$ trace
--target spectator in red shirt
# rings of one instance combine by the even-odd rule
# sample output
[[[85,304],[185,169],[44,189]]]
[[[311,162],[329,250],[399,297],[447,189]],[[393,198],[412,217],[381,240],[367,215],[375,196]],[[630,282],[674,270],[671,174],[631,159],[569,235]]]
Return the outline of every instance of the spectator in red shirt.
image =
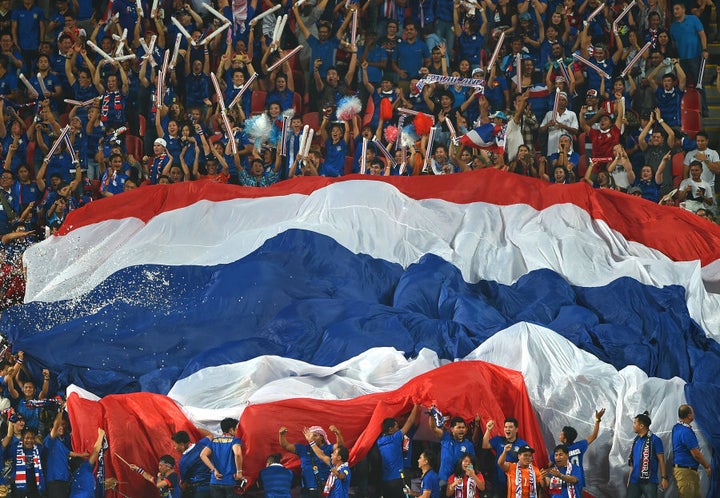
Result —
[[[604,169],[614,156],[612,147],[620,141],[621,129],[624,113],[624,100],[619,100],[615,102],[615,118],[614,122],[609,114],[602,107],[598,112],[601,116],[599,122],[599,129],[592,128],[586,123],[585,118],[586,106],[582,106],[580,114],[580,126],[583,131],[587,133],[591,140],[592,144],[592,158],[595,159],[594,163],[596,167]]]

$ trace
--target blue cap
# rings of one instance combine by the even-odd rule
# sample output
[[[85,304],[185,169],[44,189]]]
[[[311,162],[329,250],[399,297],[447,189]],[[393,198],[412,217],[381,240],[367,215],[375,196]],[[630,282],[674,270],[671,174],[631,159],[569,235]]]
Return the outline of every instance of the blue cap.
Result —
[[[509,120],[508,119],[504,112],[500,111],[498,111],[488,116],[493,119],[495,118],[499,118],[505,121]]]

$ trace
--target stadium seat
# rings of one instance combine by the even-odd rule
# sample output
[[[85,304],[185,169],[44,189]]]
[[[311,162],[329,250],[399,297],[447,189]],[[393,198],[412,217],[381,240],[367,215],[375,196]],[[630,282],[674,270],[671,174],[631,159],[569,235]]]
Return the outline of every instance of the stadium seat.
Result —
[[[701,110],[701,97],[699,92],[696,88],[688,87],[681,101],[681,106],[683,110],[685,109],[698,112]]]
[[[145,137],[146,135],[146,119],[144,115],[143,114],[139,114],[138,116],[139,120],[139,136],[141,137]]]
[[[588,165],[587,156],[588,155],[584,154],[579,157],[577,172],[577,176],[576,181],[581,181],[584,177],[586,173]]]
[[[266,92],[261,90],[253,90],[251,98],[251,114],[254,115],[261,114],[265,109]]]
[[[695,139],[696,134],[702,129],[702,120],[700,111],[697,109],[687,109],[683,108],[681,112],[681,131],[686,134],[692,139]]]
[[[144,144],[142,138],[127,134],[125,138],[126,147],[128,154],[132,155],[137,161],[141,161],[144,154]]]
[[[316,131],[319,129],[320,121],[319,112],[310,112],[303,115],[303,125],[307,125],[311,128],[315,129]]]
[[[353,156],[347,156],[345,157],[344,168],[344,175],[347,175],[352,174],[354,158]]]
[[[296,116],[302,114],[303,104],[303,102],[302,95],[296,92],[293,95],[293,108],[295,112]]]
[[[672,156],[672,166],[673,186],[677,188],[682,180],[684,167],[684,152],[678,152]]]

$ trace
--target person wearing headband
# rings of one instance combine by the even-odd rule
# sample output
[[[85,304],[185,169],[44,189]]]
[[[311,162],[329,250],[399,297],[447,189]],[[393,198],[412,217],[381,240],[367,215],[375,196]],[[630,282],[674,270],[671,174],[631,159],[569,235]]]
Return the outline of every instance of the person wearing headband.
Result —
[[[313,447],[317,447],[329,458],[337,447],[343,446],[344,442],[341,432],[336,426],[332,425],[328,428],[336,436],[336,444],[330,444],[325,430],[318,425],[307,428],[312,439],[306,444],[291,444],[286,437],[288,429],[284,426],[279,429],[279,443],[284,450],[297,455],[301,461],[301,475],[302,481],[301,498],[320,498],[322,492],[330,473],[330,466],[321,459],[316,456]]]
[[[557,107],[556,112],[551,110],[546,113],[539,129],[540,133],[547,132],[547,149],[548,155],[558,151],[558,149],[561,135],[569,135],[573,136],[577,134],[579,127],[577,115],[572,111],[567,109],[568,103],[568,95],[564,92],[558,92]]]
[[[170,455],[164,455],[159,458],[157,475],[153,475],[135,464],[130,464],[130,468],[141,475],[145,479],[157,487],[163,497],[168,498],[180,498],[181,494],[178,475],[175,471],[175,459]]]

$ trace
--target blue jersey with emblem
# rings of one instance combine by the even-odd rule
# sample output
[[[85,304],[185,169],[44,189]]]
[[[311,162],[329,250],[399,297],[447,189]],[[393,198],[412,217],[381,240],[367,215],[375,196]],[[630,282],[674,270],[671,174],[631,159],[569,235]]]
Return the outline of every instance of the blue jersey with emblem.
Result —
[[[222,475],[222,479],[217,479],[215,474],[211,474],[211,485],[235,485],[234,475],[238,472],[235,463],[235,456],[233,450],[233,446],[242,444],[241,439],[232,435],[224,434],[214,438],[208,447],[212,450],[211,460],[218,472]]]
[[[316,488],[324,486],[328,476],[330,467],[317,457],[308,445],[295,444],[295,452],[301,460],[302,488]],[[334,447],[331,443],[320,447],[324,454],[331,457]]]
[[[325,144],[326,152],[325,160],[320,170],[321,176],[334,177],[342,176],[344,173],[344,163],[348,148],[346,142],[342,139],[333,144],[332,139],[328,139]]]
[[[440,442],[441,446],[440,459],[440,466],[438,475],[440,480],[447,481],[448,477],[453,473],[456,466],[460,459],[466,455],[475,455],[475,449],[471,440],[465,438],[461,441],[457,441],[450,432],[444,432]]]

